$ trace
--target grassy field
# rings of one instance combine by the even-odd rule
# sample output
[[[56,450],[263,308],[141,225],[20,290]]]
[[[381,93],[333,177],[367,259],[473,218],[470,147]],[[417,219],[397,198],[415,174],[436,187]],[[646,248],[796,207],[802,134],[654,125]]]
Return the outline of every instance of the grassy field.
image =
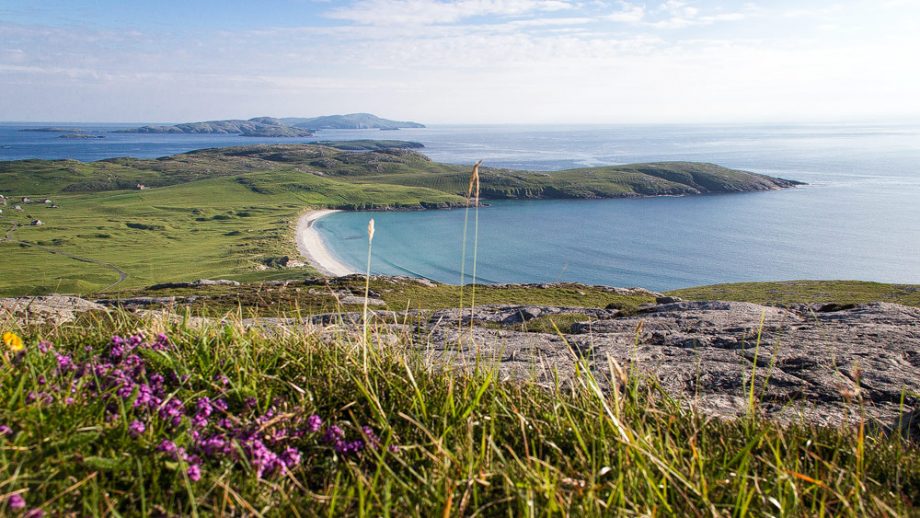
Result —
[[[0,225],[10,239],[0,243],[0,253],[5,257],[0,268],[0,295],[59,293],[92,293],[103,289],[119,280],[119,273],[113,268],[50,253],[57,252],[114,265],[128,276],[117,288],[140,287],[159,282],[215,277],[250,279],[273,278],[279,270],[258,271],[262,264],[275,265],[284,257],[299,259],[293,238],[293,226],[299,213],[310,207],[342,206],[371,207],[381,203],[393,206],[413,206],[423,203],[459,203],[461,198],[428,189],[385,185],[359,186],[290,170],[267,173],[248,173],[235,177],[220,177],[168,186],[156,189],[55,195],[53,199],[61,208],[50,208],[42,202],[23,205],[23,212],[6,207]],[[310,268],[300,268],[305,272],[286,271],[287,277],[315,273]],[[36,219],[43,221],[43,226],[30,225]]]
[[[912,443],[867,427],[821,428],[777,425],[754,417],[730,421],[710,420],[679,405],[628,365],[609,374],[623,383],[605,394],[585,370],[580,372],[574,385],[547,389],[528,384],[499,382],[492,370],[462,371],[432,369],[417,355],[408,335],[395,344],[372,336],[369,363],[364,369],[361,337],[344,333],[330,343],[307,331],[263,334],[231,324],[189,327],[117,315],[53,328],[24,330],[0,322],[0,331],[15,330],[26,338],[22,353],[3,347],[0,381],[0,513],[39,508],[53,515],[188,515],[527,516],[572,515],[764,516],[768,515],[887,516],[915,514],[920,503],[920,450]],[[127,337],[141,329],[144,337],[113,341],[112,334]]]
[[[846,304],[859,304],[871,302],[888,302],[920,307],[920,285],[891,284],[859,281],[802,281],[767,282],[723,284],[691,288],[673,291],[668,294],[691,300],[730,300],[772,305],[779,305],[800,303],[811,304],[823,303]]]

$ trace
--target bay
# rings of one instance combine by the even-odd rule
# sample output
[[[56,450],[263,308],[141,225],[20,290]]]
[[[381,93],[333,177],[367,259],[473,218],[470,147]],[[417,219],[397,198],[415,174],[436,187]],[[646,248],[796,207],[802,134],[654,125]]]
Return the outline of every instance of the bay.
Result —
[[[207,147],[377,138],[420,141],[432,160],[467,165],[481,158],[489,166],[551,171],[574,167],[668,160],[702,161],[807,182],[807,186],[784,191],[696,197],[599,200],[496,201],[481,210],[476,269],[482,282],[538,282],[573,281],[664,290],[702,284],[756,280],[817,279],[853,279],[920,284],[920,125],[904,124],[525,126],[436,126],[382,133],[374,130],[326,130],[309,139],[274,139],[219,135],[147,135],[110,132],[139,124],[0,124],[0,161],[30,158],[96,160],[117,156],[153,158]],[[375,273],[418,275],[445,282],[460,282],[464,210],[385,213],[336,213],[316,224],[335,256],[361,271],[366,261],[365,227],[370,216],[377,219],[373,266]],[[74,126],[107,138],[84,140],[59,139],[59,133],[21,132],[25,127]],[[474,213],[470,213],[465,272],[468,283],[471,270]]]

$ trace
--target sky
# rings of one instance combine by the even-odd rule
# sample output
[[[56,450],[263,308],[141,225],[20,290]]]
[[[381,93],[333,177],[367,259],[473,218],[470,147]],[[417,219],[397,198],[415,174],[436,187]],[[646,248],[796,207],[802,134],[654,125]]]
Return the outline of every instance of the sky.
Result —
[[[307,116],[359,112],[432,124],[695,123],[915,121],[920,119],[920,0],[756,0],[748,2],[711,0],[349,0],[168,0],[146,1],[116,0],[0,0],[0,121],[179,122],[262,116]]]

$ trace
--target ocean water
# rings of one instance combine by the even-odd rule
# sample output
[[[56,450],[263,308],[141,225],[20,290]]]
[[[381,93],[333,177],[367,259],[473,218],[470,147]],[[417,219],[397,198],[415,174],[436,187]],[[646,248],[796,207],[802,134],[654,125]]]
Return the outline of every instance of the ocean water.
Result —
[[[920,127],[907,125],[825,126],[685,126],[434,128],[428,138],[413,137],[426,143],[428,154],[435,160],[469,164],[481,158],[489,165],[551,171],[571,167],[663,160],[703,161],[806,182],[810,185],[784,191],[673,198],[493,202],[491,207],[480,209],[476,276],[484,282],[541,282],[570,281],[665,290],[704,284],[760,280],[847,279],[920,283]],[[464,210],[390,213],[336,213],[316,223],[334,255],[360,271],[367,260],[365,230],[369,217],[377,219],[372,270],[378,273],[418,275],[445,282],[460,283]],[[466,282],[471,271],[472,240],[467,244]]]
[[[663,290],[703,284],[756,280],[809,279],[849,279],[920,283],[920,125],[900,124],[855,125],[683,126],[443,126],[383,133],[371,130],[321,132],[313,139],[269,139],[219,135],[149,135],[102,133],[129,125],[83,125],[47,123],[27,125],[0,124],[0,160],[31,158],[70,158],[87,161],[117,156],[158,157],[200,148],[261,143],[369,138],[415,140],[426,144],[424,152],[437,161],[468,164],[482,158],[486,165],[548,171],[574,167],[662,160],[703,161],[808,182],[808,186],[776,192],[674,198],[494,202],[480,211],[476,274],[482,282],[539,282],[572,281]],[[387,213],[336,213],[316,223],[334,255],[361,271],[366,263],[366,224],[371,216],[377,220],[373,262],[373,272],[417,275],[451,283],[460,281],[464,210]],[[33,126],[79,126],[107,137],[93,141],[59,139],[57,134],[18,131]],[[472,239],[467,246],[467,279],[472,267]],[[471,238],[475,215],[469,213]]]

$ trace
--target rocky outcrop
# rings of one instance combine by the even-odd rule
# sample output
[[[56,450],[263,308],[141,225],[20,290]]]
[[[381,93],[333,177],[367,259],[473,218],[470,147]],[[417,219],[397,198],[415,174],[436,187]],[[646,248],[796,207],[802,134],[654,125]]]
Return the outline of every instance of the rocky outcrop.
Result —
[[[77,297],[71,296],[51,295],[47,296],[12,298],[0,298],[0,321],[9,320],[24,326],[45,324],[56,325],[73,321],[77,315],[91,311],[106,311],[105,306]]]
[[[213,280],[209,279],[200,279],[190,282],[183,282],[163,283],[152,285],[147,289],[154,290],[185,288],[193,288],[213,286],[226,286],[237,287],[241,284],[237,281],[222,279]]]
[[[583,322],[571,326],[571,333],[563,335],[528,333],[515,328],[516,318],[509,318],[509,313],[540,316],[577,311],[570,308],[478,308],[474,320],[504,323],[505,329],[476,328],[459,333],[456,323],[460,317],[456,309],[434,313],[424,331],[432,355],[458,366],[470,366],[490,358],[505,378],[530,379],[547,385],[572,378],[575,362],[584,362],[604,384],[610,377],[610,359],[654,378],[669,394],[711,415],[736,416],[749,412],[751,377],[755,376],[756,411],[788,421],[803,419],[809,423],[835,423],[855,418],[863,411],[883,422],[894,422],[902,410],[901,404],[917,405],[916,394],[920,393],[920,309],[884,303],[855,306],[835,311],[818,312],[807,306],[791,310],[745,303],[716,302],[678,302],[651,306],[627,317],[616,310],[585,310]]]

